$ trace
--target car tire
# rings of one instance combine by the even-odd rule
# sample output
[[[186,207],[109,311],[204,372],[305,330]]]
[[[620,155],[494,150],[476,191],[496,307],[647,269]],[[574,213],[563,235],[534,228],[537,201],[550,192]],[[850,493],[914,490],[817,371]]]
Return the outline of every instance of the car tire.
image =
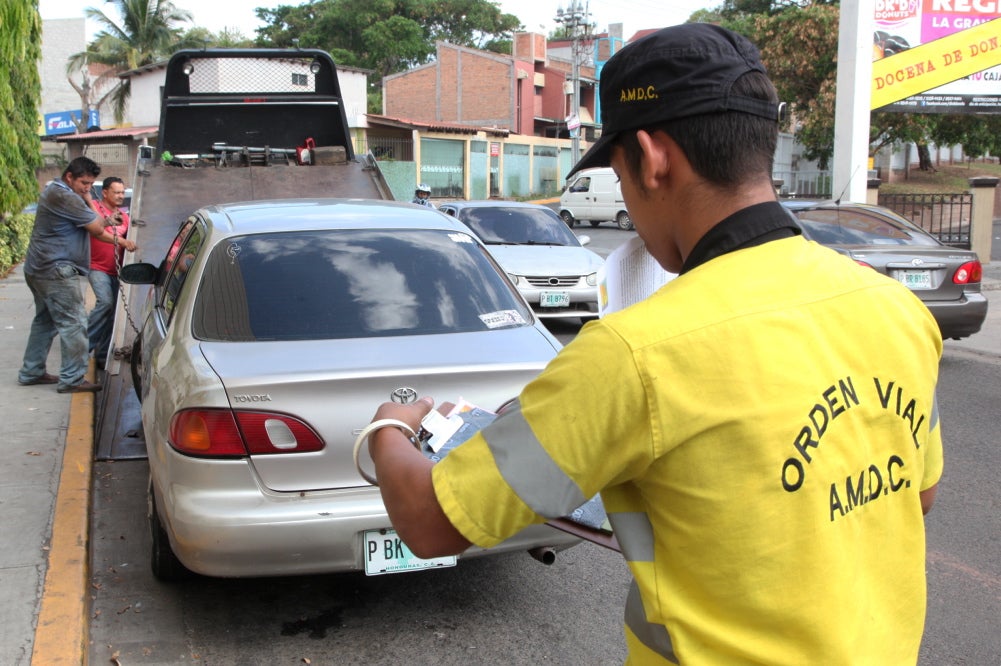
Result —
[[[631,221],[629,214],[625,211],[620,211],[616,217],[616,223],[619,229],[626,231],[630,231],[634,229],[634,226]]]
[[[596,228],[600,226],[601,222],[600,220],[590,220],[590,225],[595,228]]]
[[[163,582],[177,582],[192,577],[192,572],[183,565],[174,553],[170,545],[169,538],[159,518],[151,477],[148,488],[148,518],[152,542],[150,554],[151,570],[155,578]]]
[[[142,403],[141,373],[141,365],[142,361],[141,356],[142,352],[141,341],[141,335],[137,334],[132,344],[129,361],[130,361],[130,372],[134,390],[137,398],[140,404]]]
[[[570,229],[575,226],[576,222],[572,214],[568,211],[565,210],[560,212],[560,216]]]

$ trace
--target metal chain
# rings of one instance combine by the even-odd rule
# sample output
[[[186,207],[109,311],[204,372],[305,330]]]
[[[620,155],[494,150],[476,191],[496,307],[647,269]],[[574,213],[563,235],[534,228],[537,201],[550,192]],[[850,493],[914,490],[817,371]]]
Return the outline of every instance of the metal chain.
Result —
[[[127,322],[137,337],[141,334],[136,324],[126,296],[125,292],[120,283],[118,291],[126,314]],[[122,266],[121,259],[121,255],[118,250],[118,230],[116,225],[112,225],[112,233],[114,237],[115,252],[114,252],[116,272],[120,274]],[[116,359],[120,359],[130,360],[132,348],[130,345],[113,349],[112,355]]]

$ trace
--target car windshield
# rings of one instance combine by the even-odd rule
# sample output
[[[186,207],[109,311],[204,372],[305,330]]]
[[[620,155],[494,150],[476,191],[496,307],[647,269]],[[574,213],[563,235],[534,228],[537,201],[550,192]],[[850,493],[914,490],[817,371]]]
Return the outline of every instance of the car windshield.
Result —
[[[452,333],[530,324],[533,316],[481,246],[465,233],[440,230],[329,230],[268,233],[227,238],[213,248],[204,269],[194,309],[193,331],[196,338],[216,341],[313,340]]]
[[[839,209],[818,209],[796,210],[795,214],[807,237],[819,243],[827,245],[914,245],[935,246],[939,244],[934,238],[903,220],[899,220],[862,209],[844,207]]]
[[[548,245],[567,246],[580,246],[576,237],[556,214],[547,209],[541,209],[508,207],[476,207],[460,210],[459,219],[469,227],[486,244]]]

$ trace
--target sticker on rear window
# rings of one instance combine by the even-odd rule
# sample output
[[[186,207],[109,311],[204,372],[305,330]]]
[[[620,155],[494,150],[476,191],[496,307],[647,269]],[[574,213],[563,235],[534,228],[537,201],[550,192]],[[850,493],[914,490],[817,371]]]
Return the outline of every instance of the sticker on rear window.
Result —
[[[521,325],[526,323],[521,313],[515,310],[503,310],[490,313],[483,314],[479,316],[486,326],[491,329],[507,326],[516,325]]]
[[[472,239],[469,235],[465,234],[457,233],[450,233],[449,238],[455,242],[460,243],[473,243]]]

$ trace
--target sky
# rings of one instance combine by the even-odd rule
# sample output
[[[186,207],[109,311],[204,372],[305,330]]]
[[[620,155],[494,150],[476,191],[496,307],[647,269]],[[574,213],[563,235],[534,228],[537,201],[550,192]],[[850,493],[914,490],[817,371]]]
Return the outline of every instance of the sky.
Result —
[[[628,39],[638,30],[649,28],[660,28],[684,22],[693,11],[722,4],[722,0],[579,0],[587,4],[599,32],[605,31],[609,23],[623,23],[623,36]],[[178,8],[190,11],[193,15],[195,24],[216,32],[226,28],[235,28],[248,37],[253,37],[259,24],[254,13],[254,8],[304,4],[298,0],[172,0]],[[571,0],[500,0],[498,4],[504,12],[513,14],[521,20],[527,30],[547,34],[557,26],[554,20],[558,8],[566,8]],[[111,5],[97,0],[40,0],[40,12],[43,19],[82,17],[86,6],[105,11],[111,11]],[[95,26],[88,26],[88,40],[94,36]]]

